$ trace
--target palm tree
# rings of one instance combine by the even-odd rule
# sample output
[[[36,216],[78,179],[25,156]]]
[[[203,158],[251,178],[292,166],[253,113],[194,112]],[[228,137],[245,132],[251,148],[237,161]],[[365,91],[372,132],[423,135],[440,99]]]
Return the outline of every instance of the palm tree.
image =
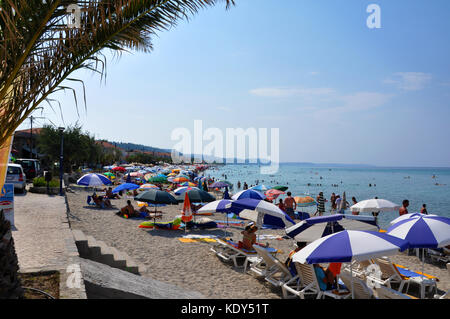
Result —
[[[7,141],[21,123],[44,101],[52,106],[59,102],[49,98],[52,93],[62,90],[71,90],[77,103],[76,91],[65,83],[82,80],[69,77],[73,72],[82,69],[87,69],[100,74],[104,78],[106,59],[103,52],[108,49],[120,55],[123,51],[134,50],[149,52],[152,48],[151,38],[159,31],[166,30],[175,25],[179,20],[187,19],[201,9],[221,2],[225,3],[227,9],[234,4],[234,0],[0,0],[0,148],[5,147]],[[68,24],[69,18],[79,22],[79,28],[73,28]],[[67,10],[74,6],[80,9],[71,14]]]

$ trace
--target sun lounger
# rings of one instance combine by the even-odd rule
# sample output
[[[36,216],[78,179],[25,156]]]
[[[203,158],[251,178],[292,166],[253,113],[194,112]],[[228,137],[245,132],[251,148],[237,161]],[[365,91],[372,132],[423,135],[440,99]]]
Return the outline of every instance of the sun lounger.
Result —
[[[387,285],[387,287],[391,288],[391,283],[397,283],[400,285],[398,291],[402,293],[405,283],[407,286],[407,290],[409,289],[409,285],[411,281],[410,278],[405,276],[401,274],[396,266],[390,261],[386,259],[382,258],[377,258],[373,260],[375,265],[379,266],[381,273],[381,278],[376,278],[375,276],[369,275],[368,277],[375,282],[381,285]]]
[[[378,296],[378,299],[419,299],[415,297],[407,294],[404,294],[400,292],[385,286],[380,286],[380,288],[376,288],[376,292]]]
[[[265,267],[262,269],[258,266],[262,263],[255,264],[250,267],[250,271],[260,275],[260,276],[264,276],[265,280],[271,284],[276,287],[280,287],[289,280],[293,277],[289,270],[285,265],[272,255],[271,255],[267,249],[262,247],[258,245],[253,245],[253,247],[257,253],[260,258],[264,261]]]
[[[235,268],[244,268],[244,272],[247,271],[247,267],[249,264],[257,263],[261,261],[261,259],[255,250],[247,250],[242,248],[238,248],[238,244],[230,240],[224,239],[217,239],[217,245],[211,246],[211,251],[215,252],[218,257],[225,261],[233,261]],[[266,248],[269,253],[273,254],[277,253],[277,250],[273,248]],[[244,259],[243,266],[238,265],[237,259]]]
[[[449,263],[450,261],[450,250],[445,248],[443,248],[438,250],[436,249],[428,249],[428,254],[429,254],[432,261],[437,262]]]
[[[344,270],[346,271],[341,272],[340,277],[341,279],[344,283],[347,288],[352,292],[353,292],[354,299],[372,299],[376,298],[372,289],[368,287],[366,283],[364,281],[357,277],[352,277],[350,273],[348,270]],[[353,285],[352,287],[352,283],[353,281]]]
[[[437,297],[440,299],[450,299],[450,290],[448,290],[444,295]],[[450,275],[450,263],[447,263],[446,265],[448,272],[449,277]]]
[[[302,299],[305,299],[305,295],[317,295],[316,299],[320,299],[326,296],[331,297],[337,299],[345,299],[350,297],[351,295],[349,291],[343,291],[339,292],[334,289],[325,291],[320,289],[320,286],[313,265],[294,263],[296,267],[298,275],[282,285],[283,296],[286,298],[292,297],[289,294],[296,296]]]

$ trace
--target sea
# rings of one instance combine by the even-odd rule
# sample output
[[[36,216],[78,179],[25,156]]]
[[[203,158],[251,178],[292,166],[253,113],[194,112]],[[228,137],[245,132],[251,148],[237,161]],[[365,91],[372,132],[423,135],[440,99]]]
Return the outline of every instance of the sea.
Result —
[[[352,197],[359,201],[376,197],[389,200],[401,206],[403,200],[408,199],[410,203],[408,209],[409,213],[419,212],[423,204],[427,205],[428,213],[443,216],[450,217],[450,168],[402,168],[346,166],[344,167],[307,165],[303,164],[288,163],[280,165],[277,173],[272,175],[261,174],[260,166],[256,164],[238,164],[214,166],[206,171],[204,175],[213,177],[217,180],[226,180],[234,184],[232,194],[242,190],[242,184],[246,181],[249,187],[262,184],[268,187],[284,185],[288,187],[293,196],[303,196],[308,195],[314,198],[322,191],[327,200],[326,207],[327,212],[331,212],[330,198],[332,194],[341,195],[345,192],[347,201],[352,205]],[[398,210],[391,212],[381,212],[378,217],[378,224],[384,229],[388,228],[389,222],[399,216]],[[301,208],[301,211],[312,213],[316,211],[315,207]],[[239,180],[241,184],[241,190],[236,186]],[[369,213],[362,213],[361,215],[372,215]],[[284,197],[287,195],[281,195],[277,200]],[[346,213],[352,213],[348,209]]]

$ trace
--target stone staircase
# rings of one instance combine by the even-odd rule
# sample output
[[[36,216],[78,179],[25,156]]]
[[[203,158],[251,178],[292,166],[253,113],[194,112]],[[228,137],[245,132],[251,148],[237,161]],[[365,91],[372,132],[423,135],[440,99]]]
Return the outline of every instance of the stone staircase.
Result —
[[[107,245],[102,241],[96,240],[94,237],[86,235],[80,230],[72,230],[76,245],[78,249],[80,257],[110,266],[111,267],[127,271],[134,274],[140,274],[146,271],[145,267],[136,263],[136,262],[125,253],[119,251],[115,248]]]

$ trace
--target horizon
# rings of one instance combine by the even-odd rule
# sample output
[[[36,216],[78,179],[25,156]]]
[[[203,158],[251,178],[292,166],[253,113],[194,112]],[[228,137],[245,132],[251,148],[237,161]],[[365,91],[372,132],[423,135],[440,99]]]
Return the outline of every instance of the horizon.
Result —
[[[188,22],[183,21],[168,31],[159,33],[153,41],[154,49],[150,54],[136,53],[123,55],[119,61],[106,52],[108,77],[105,84],[100,84],[100,78],[89,72],[79,72],[73,76],[84,81],[86,87],[87,111],[81,101],[77,111],[72,95],[60,92],[51,96],[63,105],[63,117],[44,104],[43,116],[47,118],[35,122],[67,127],[78,122],[96,138],[111,141],[124,140],[161,149],[173,149],[176,141],[171,140],[171,133],[178,128],[192,129],[195,120],[202,119],[206,128],[217,128],[223,132],[228,128],[279,128],[279,162],[302,162],[359,163],[387,167],[450,167],[450,149],[446,148],[450,135],[448,120],[450,116],[450,44],[440,40],[448,36],[450,24],[445,15],[450,11],[450,2],[443,0],[426,3],[420,0],[376,1],[381,9],[381,29],[368,29],[366,8],[373,1],[345,2],[330,0],[319,3],[285,0],[282,7],[276,0],[261,0],[256,8],[250,1],[242,0],[229,10],[220,5],[201,11]],[[79,102],[83,93],[81,86],[76,86]],[[29,121],[25,121],[18,129],[29,129]]]

